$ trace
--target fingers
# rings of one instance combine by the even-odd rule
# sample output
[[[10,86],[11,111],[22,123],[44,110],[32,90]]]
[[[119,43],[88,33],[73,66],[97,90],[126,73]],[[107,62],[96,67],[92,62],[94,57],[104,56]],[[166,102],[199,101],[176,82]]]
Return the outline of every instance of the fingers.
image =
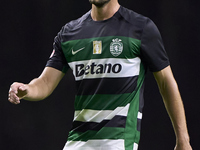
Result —
[[[8,101],[14,104],[19,104],[20,102],[20,100],[18,96],[13,92],[9,92]]]
[[[23,83],[19,83],[15,82],[16,83],[13,83],[10,87],[8,98],[8,102],[9,101],[14,104],[19,104],[20,103],[20,99],[25,95],[20,94],[23,93],[19,91],[25,91],[26,89],[25,85]]]

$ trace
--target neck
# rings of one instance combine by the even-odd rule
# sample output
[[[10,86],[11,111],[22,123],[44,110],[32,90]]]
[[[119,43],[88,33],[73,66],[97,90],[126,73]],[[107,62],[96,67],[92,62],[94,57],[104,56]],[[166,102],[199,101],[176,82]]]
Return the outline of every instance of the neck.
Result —
[[[110,2],[106,4],[101,7],[98,7],[93,4],[92,3],[92,7],[91,16],[94,21],[99,21],[106,20],[112,17],[118,10],[120,6],[117,0],[111,0]]]

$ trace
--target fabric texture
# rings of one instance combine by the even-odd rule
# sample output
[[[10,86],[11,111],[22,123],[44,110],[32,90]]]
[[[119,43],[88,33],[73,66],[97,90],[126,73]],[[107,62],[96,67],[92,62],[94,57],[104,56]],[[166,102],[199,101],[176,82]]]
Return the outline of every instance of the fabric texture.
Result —
[[[137,149],[140,137],[141,122],[142,116],[142,109],[144,105],[143,97],[145,73],[148,67],[152,71],[157,71],[161,70],[169,65],[169,61],[163,45],[162,39],[158,30],[154,23],[148,18],[136,13],[121,6],[114,16],[107,20],[101,21],[93,21],[90,15],[90,11],[78,19],[70,22],[65,25],[58,34],[55,39],[54,46],[54,52],[48,61],[46,66],[55,68],[65,73],[68,69],[72,69],[75,78],[77,91],[74,104],[75,110],[73,125],[68,137],[64,150],[133,150]]]

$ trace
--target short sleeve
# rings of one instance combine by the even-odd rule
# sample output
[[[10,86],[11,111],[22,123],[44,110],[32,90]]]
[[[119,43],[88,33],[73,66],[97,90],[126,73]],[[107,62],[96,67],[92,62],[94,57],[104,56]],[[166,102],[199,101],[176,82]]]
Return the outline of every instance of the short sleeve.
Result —
[[[53,51],[48,61],[47,62],[46,67],[52,67],[61,71],[64,73],[66,73],[66,71],[67,71],[69,67],[66,60],[63,52],[61,46],[62,33],[63,27],[62,29],[57,35],[54,40],[53,47]]]
[[[143,31],[141,39],[141,57],[143,61],[147,65],[150,70],[150,71],[154,72],[162,70],[170,64],[169,61],[167,54],[164,47],[162,39],[160,33],[157,28],[155,24],[149,19],[148,19],[144,28]]]

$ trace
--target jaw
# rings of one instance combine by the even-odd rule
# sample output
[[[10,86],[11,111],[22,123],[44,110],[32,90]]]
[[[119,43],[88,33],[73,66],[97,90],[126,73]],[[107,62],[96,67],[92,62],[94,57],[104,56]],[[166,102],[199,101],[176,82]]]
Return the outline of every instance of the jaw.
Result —
[[[89,0],[89,2],[99,8],[103,7],[103,6],[109,2],[111,1],[109,0]]]

